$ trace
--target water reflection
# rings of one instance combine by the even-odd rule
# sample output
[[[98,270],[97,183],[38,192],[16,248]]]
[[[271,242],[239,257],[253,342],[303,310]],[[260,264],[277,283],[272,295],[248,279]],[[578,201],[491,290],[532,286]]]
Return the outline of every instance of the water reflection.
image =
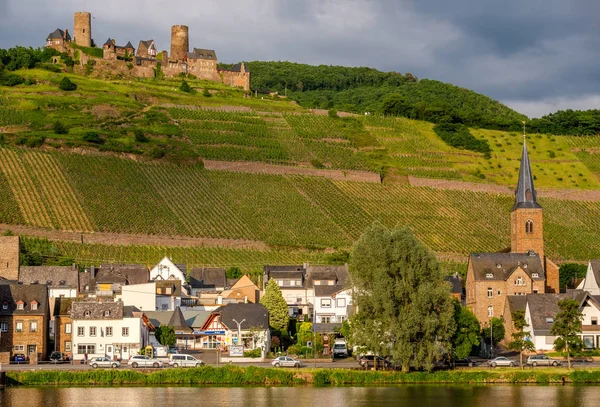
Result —
[[[497,385],[482,386],[428,386],[365,387],[331,387],[325,388],[303,387],[244,387],[162,387],[146,388],[142,387],[126,388],[10,388],[0,392],[0,406],[26,407],[109,406],[175,407],[195,405],[216,407],[223,406],[306,407],[313,406],[346,406],[350,407],[367,406],[394,406],[403,405],[423,407],[467,406],[486,407],[520,406],[531,407],[597,407],[600,399],[600,387],[590,386],[504,386]]]

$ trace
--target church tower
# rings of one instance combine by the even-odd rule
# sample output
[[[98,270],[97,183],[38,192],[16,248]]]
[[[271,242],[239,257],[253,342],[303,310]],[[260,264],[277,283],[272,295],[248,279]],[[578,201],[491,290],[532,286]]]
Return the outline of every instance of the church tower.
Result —
[[[543,221],[542,208],[537,201],[537,195],[534,186],[526,142],[524,141],[517,188],[515,196],[515,203],[511,210],[511,252],[518,253],[524,253],[532,250],[539,255],[543,263],[544,256]]]

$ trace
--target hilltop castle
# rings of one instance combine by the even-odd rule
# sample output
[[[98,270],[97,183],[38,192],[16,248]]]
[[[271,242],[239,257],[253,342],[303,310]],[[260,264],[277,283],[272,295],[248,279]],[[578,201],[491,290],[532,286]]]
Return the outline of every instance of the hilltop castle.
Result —
[[[114,39],[109,38],[102,46],[102,57],[92,55],[83,48],[95,47],[92,37],[92,17],[90,12],[75,12],[74,18],[73,38],[69,33],[68,29],[63,30],[58,29],[48,35],[46,42],[46,46],[69,54],[83,66],[87,64],[90,60],[94,61],[95,68],[110,73],[130,74],[137,77],[156,77],[159,73],[171,78],[180,74],[190,74],[202,79],[223,83],[230,86],[243,88],[247,92],[250,88],[250,75],[244,63],[240,63],[227,70],[217,68],[217,57],[214,50],[195,48],[190,52],[189,47],[189,27],[182,25],[174,25],[171,29],[170,55],[165,51],[158,53],[155,40],[140,40],[137,51],[130,41],[124,46],[119,46]]]

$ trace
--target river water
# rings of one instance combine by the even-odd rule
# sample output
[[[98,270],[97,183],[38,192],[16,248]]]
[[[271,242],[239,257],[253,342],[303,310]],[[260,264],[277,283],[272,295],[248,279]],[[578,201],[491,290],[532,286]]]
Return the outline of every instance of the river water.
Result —
[[[153,407],[202,406],[236,406],[293,407],[316,406],[322,407],[387,406],[443,407],[448,406],[469,406],[492,407],[496,406],[559,407],[567,406],[596,407],[600,405],[600,387],[592,386],[551,385],[547,386],[496,385],[482,386],[466,386],[407,385],[379,387],[331,387],[319,388],[307,386],[291,387],[144,387],[86,388],[10,388],[0,391],[0,406],[42,407],[93,406]]]

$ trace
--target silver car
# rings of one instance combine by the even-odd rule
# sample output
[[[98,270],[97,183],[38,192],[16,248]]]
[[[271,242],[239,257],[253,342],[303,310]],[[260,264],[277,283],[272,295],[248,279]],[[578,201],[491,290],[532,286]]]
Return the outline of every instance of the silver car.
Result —
[[[128,365],[133,368],[142,367],[149,367],[158,368],[163,366],[163,363],[159,360],[142,355],[136,355],[129,358]]]
[[[110,359],[107,357],[97,357],[90,359],[88,363],[92,368],[97,368],[101,367],[106,368],[116,368],[120,367],[120,362],[118,361],[114,361]]]
[[[272,366],[277,367],[301,367],[303,363],[298,360],[288,356],[281,356],[276,358],[271,362]]]
[[[488,366],[492,367],[493,368],[497,366],[505,366],[510,367],[519,366],[519,362],[514,360],[511,360],[505,357],[497,357],[497,358],[490,360],[487,361]]]
[[[205,364],[204,362],[190,355],[180,354],[172,354],[170,356],[168,364],[173,367],[199,367]]]
[[[527,360],[526,364],[535,367],[539,365],[542,366],[557,366],[561,365],[561,362],[557,360],[549,358],[547,355],[543,354],[538,354],[540,355],[534,355],[529,357]]]

